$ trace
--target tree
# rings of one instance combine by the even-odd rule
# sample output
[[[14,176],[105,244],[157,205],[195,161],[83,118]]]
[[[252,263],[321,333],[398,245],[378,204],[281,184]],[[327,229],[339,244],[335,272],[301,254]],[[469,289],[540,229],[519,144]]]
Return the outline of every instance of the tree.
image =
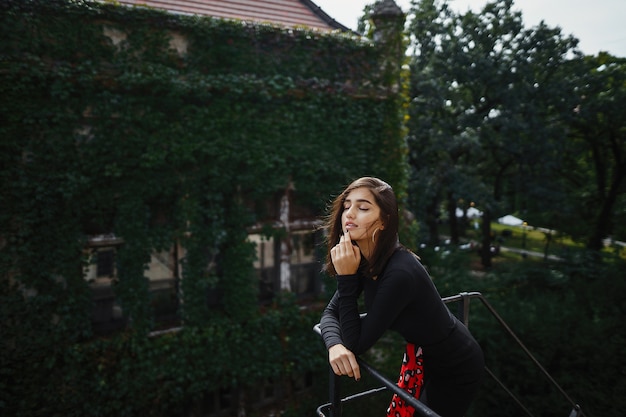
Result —
[[[413,17],[409,29],[412,42],[411,116],[409,142],[411,150],[411,161],[416,178],[434,177],[427,182],[414,180],[414,192],[432,199],[422,205],[436,209],[444,197],[448,200],[448,217],[453,218],[457,200],[476,201],[483,211],[482,263],[486,268],[491,265],[491,218],[505,210],[521,209],[517,196],[535,185],[533,173],[537,167],[548,167],[562,136],[561,115],[571,105],[558,92],[564,88],[565,79],[558,77],[561,67],[575,51],[576,39],[562,36],[559,28],[549,28],[543,23],[531,29],[524,28],[521,13],[512,10],[513,0],[498,0],[487,4],[480,13],[455,14],[443,3],[432,0],[413,3]],[[433,222],[434,216],[427,216],[427,221]]]
[[[564,168],[563,176],[573,210],[571,212],[574,221],[570,221],[569,232],[586,240],[586,248],[598,251],[604,247],[603,240],[615,232],[616,216],[623,219],[624,213],[618,211],[626,196],[626,109],[623,104],[626,100],[626,60],[602,53],[597,56],[590,56],[572,63],[578,74],[577,85],[575,89],[579,101],[570,113],[571,126],[568,137],[570,141],[571,151],[564,154]]]

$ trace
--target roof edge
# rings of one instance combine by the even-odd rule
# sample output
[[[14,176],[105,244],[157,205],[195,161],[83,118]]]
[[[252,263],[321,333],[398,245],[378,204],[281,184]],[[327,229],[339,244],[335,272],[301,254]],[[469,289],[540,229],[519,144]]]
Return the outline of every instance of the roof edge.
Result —
[[[311,0],[300,0],[300,2],[308,8],[317,16],[324,22],[333,28],[336,29],[349,32],[356,34],[353,30],[337,21],[325,12],[323,11],[321,7],[316,4]]]

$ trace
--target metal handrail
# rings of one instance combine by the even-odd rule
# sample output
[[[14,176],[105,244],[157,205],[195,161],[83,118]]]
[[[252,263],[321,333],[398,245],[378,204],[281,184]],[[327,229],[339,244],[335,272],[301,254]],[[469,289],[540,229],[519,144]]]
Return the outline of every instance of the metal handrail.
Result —
[[[442,417],[433,411],[406,391],[379,373],[376,369],[360,358],[356,357],[359,366],[367,371],[376,379],[384,385],[383,387],[375,388],[340,399],[339,392],[339,377],[330,368],[330,390],[331,402],[319,406],[316,411],[319,417],[328,417],[323,413],[322,409],[329,408],[330,412],[329,417],[337,417],[341,416],[341,403],[350,401],[360,397],[371,395],[386,390],[390,390],[396,394],[408,404],[415,409],[416,416],[427,417]],[[318,323],[313,329],[321,336],[321,330]]]
[[[449,302],[462,300],[468,300],[472,298],[478,298],[483,305],[500,324],[522,349],[535,365],[570,404],[573,408],[572,413],[577,410],[577,416],[585,416],[579,405],[575,403],[557,382],[552,377],[529,350],[500,316],[496,311],[487,301],[483,295],[479,292],[465,292],[454,296],[443,298],[444,302]]]
[[[331,402],[320,406],[316,409],[318,417],[340,417],[342,403],[364,396],[369,395],[388,389],[394,392],[415,409],[416,415],[424,417],[439,417],[437,414],[407,392],[382,375],[375,369],[357,356],[357,362],[385,386],[366,391],[341,399],[339,378],[329,367],[330,385],[330,396]],[[442,298],[443,302],[447,304],[453,302],[461,301],[458,314],[465,326],[469,326],[469,305],[471,299],[476,298],[480,300],[483,305],[522,349],[535,365],[573,407],[569,417],[585,417],[579,405],[575,403],[563,389],[552,377],[522,342],[480,292],[463,292],[456,295]],[[486,371],[529,416],[534,416],[522,403],[486,366]],[[313,330],[321,336],[320,324],[316,324]],[[325,415],[321,410],[327,407],[330,411],[329,416]]]

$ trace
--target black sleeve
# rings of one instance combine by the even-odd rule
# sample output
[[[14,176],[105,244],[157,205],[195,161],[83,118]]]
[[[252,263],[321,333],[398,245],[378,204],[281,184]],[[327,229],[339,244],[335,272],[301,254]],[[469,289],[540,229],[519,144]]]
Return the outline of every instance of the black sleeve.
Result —
[[[406,269],[399,269],[385,273],[384,279],[379,283],[372,303],[365,318],[361,319],[357,309],[358,287],[357,280],[348,276],[338,276],[338,297],[339,319],[342,340],[344,345],[355,354],[361,354],[371,347],[392,325],[398,316],[413,299],[416,289],[416,281]]]
[[[327,349],[337,344],[343,344],[342,336],[342,332],[340,324],[340,308],[339,293],[337,290],[323,312],[320,323],[321,334]],[[355,275],[337,276],[340,277],[344,277],[354,283],[357,287],[353,290],[356,291],[355,298],[356,300],[363,288],[358,284],[359,279],[356,273]]]
[[[327,349],[337,344],[343,344],[341,337],[341,331],[338,316],[338,294],[336,291],[335,293],[327,306],[323,312],[321,317],[320,324],[321,334]]]

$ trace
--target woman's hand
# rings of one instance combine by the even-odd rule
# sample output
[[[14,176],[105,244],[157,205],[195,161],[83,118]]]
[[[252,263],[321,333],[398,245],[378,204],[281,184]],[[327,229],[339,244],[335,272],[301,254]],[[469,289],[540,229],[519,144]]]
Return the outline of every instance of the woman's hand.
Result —
[[[336,272],[339,275],[349,275],[356,274],[361,260],[361,253],[359,247],[352,244],[349,233],[347,232],[341,236],[339,243],[331,249],[331,259]]]
[[[355,355],[342,344],[333,345],[329,350],[329,362],[335,374],[339,376],[346,375],[350,377],[354,377],[357,382],[361,376],[359,367]]]

